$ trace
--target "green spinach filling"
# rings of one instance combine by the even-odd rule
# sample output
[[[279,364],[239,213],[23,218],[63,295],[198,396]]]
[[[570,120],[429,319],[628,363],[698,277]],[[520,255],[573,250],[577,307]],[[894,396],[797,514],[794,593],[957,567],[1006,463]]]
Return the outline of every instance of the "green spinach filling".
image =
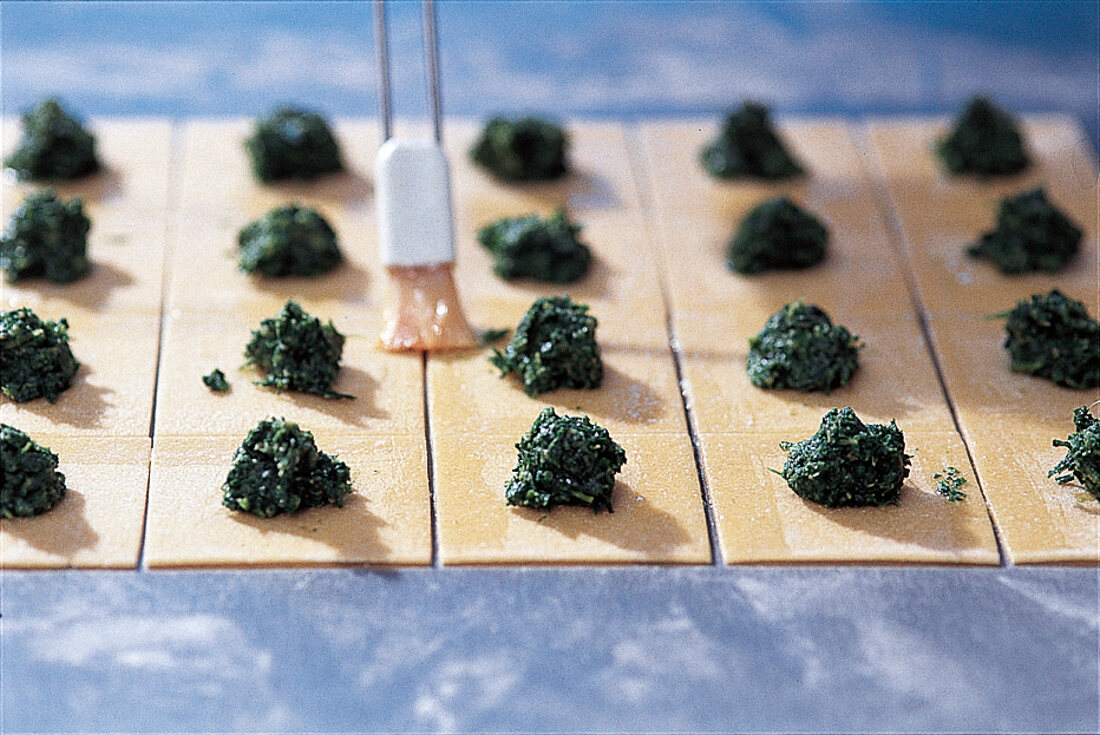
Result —
[[[477,239],[492,255],[494,273],[507,280],[525,277],[544,282],[563,284],[575,281],[585,275],[592,261],[591,250],[576,237],[582,228],[568,219],[560,208],[546,220],[535,214],[518,218],[504,218],[481,228],[477,234]]]
[[[495,348],[490,360],[501,372],[501,377],[515,372],[523,384],[525,393],[530,396],[562,388],[586,389],[600,387],[603,375],[603,367],[596,335],[597,319],[588,313],[589,306],[575,303],[567,296],[540,298],[533,303],[518,325],[512,338],[503,351]]]
[[[727,247],[727,266],[738,273],[749,274],[778,269],[799,269],[811,267],[825,259],[828,232],[824,225],[814,216],[785,197],[779,197],[764,201],[752,209],[744,218]]]
[[[336,330],[331,321],[326,324],[307,313],[295,301],[288,301],[276,317],[262,321],[259,329],[252,332],[252,337],[245,350],[246,364],[254,365],[266,375],[258,384],[273,388],[278,392],[285,390],[314,394],[327,398],[353,398],[353,396],[332,391],[331,387],[339,375],[341,358],[345,337]]]
[[[1064,447],[1067,451],[1066,456],[1048,473],[1048,477],[1054,477],[1058,483],[1065,484],[1076,478],[1086,492],[1100,500],[1100,421],[1089,413],[1089,407],[1083,406],[1075,409],[1073,418],[1076,431],[1063,440],[1056,439],[1052,441],[1053,446]]]
[[[770,317],[762,330],[749,340],[747,371],[753,385],[767,389],[788,389],[829,392],[848,383],[858,368],[859,339],[844,326],[834,325],[828,315],[819,307],[798,301],[787,305]]]
[[[0,392],[19,403],[43,397],[52,403],[70,386],[79,366],[68,344],[68,323],[64,318],[54,322],[42,320],[27,307],[0,313]]]
[[[1055,272],[1061,269],[1077,254],[1082,232],[1069,218],[1049,202],[1043,189],[1037,189],[1005,198],[1001,201],[995,229],[982,235],[977,243],[969,247],[967,251],[971,256],[991,259],[1004,274],[1017,274],[1035,271]]]
[[[258,180],[267,183],[290,179],[311,180],[328,173],[340,171],[343,167],[338,143],[324,118],[319,114],[285,106],[256,121],[252,135],[245,142],[253,173]]]
[[[264,518],[303,509],[331,504],[342,506],[345,498],[351,492],[350,471],[347,465],[335,457],[318,450],[311,433],[284,419],[269,418],[262,421],[249,433],[233,457],[233,463],[223,487],[223,504],[233,510],[248,512]]]
[[[55,180],[76,179],[96,171],[101,167],[95,152],[95,138],[55,99],[50,97],[22,116],[23,131],[18,147],[5,160],[5,165],[15,171],[20,178],[32,180]]]
[[[538,416],[527,433],[516,445],[518,456],[512,477],[506,486],[505,495],[508,504],[544,509],[557,505],[577,505],[590,507],[597,513],[601,510],[612,511],[612,496],[615,484],[615,476],[626,462],[625,452],[610,436],[607,431],[586,417],[558,416],[552,407],[547,407]]]
[[[499,179],[516,182],[531,181],[550,181],[561,177],[568,172],[567,156],[568,136],[564,129],[553,122],[533,117],[522,117],[514,119],[495,117],[488,121],[469,153],[471,159]]]
[[[898,504],[900,490],[908,474],[911,457],[904,452],[904,436],[893,420],[889,425],[864,424],[850,407],[832,409],[826,413],[816,433],[808,439],[798,442],[781,442],[780,447],[789,454],[781,474],[795,493],[804,499],[830,507]]]
[[[1016,121],[1012,116],[998,108],[989,98],[979,96],[972,99],[963,109],[949,134],[937,143],[936,150],[949,172],[953,174],[969,173],[985,176],[1009,175],[1017,173],[1028,166],[1029,162]]]
[[[993,316],[1007,319],[1004,347],[1009,353],[1011,370],[1048,379],[1061,386],[1076,389],[1088,389],[1100,386],[1100,324],[1089,316],[1084,303],[1068,298],[1056,289],[1046,295],[1035,295],[1019,301],[1012,310]]]
[[[728,115],[718,136],[704,148],[701,154],[702,165],[708,173],[719,178],[751,177],[772,180],[786,179],[802,174],[804,170],[788,151],[773,126],[768,108],[758,103],[746,101],[741,107]]]
[[[311,277],[330,271],[342,262],[342,255],[338,246],[335,232],[326,220],[314,209],[290,205],[273,209],[241,230],[238,236],[239,266],[242,271],[270,277],[298,276]]]
[[[59,457],[47,448],[36,443],[25,433],[9,425],[0,423],[0,518],[35,517],[51,508],[66,494],[65,476],[57,470]]]
[[[48,189],[29,195],[11,217],[7,229],[0,240],[0,265],[10,283],[26,279],[41,278],[60,284],[72,282],[86,274],[90,268],[86,253],[90,220],[84,214],[81,199],[73,199],[66,202],[60,200],[52,190]]]

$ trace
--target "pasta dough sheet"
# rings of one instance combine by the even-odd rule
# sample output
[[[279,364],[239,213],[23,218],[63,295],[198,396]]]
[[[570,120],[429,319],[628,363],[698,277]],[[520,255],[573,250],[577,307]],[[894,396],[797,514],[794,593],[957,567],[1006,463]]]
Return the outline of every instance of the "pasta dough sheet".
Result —
[[[137,566],[141,544],[148,476],[150,443],[147,437],[73,436],[65,437],[29,432],[32,439],[49,448],[59,457],[59,470],[66,478],[67,494],[51,509],[38,517],[0,520],[0,569],[43,568],[133,568]]]
[[[699,433],[709,433],[790,430],[813,433],[827,409],[851,405],[865,422],[884,423],[895,418],[903,431],[954,431],[954,424],[925,341],[915,316],[906,310],[897,316],[849,314],[822,303],[835,321],[859,336],[863,345],[859,357],[860,367],[849,384],[828,394],[790,390],[764,390],[751,385],[746,369],[749,338],[759,332],[772,308],[783,297],[779,293],[765,309],[750,308],[725,314],[711,312],[678,314],[675,327],[683,349],[683,368]]]
[[[337,432],[374,435],[385,434],[423,436],[423,368],[420,354],[390,354],[377,349],[378,317],[374,310],[352,309],[313,312],[322,321],[332,320],[337,330],[346,335],[340,374],[332,390],[353,395],[355,399],[328,399],[313,395],[291,392],[276,393],[274,389],[251,385],[263,375],[253,367],[236,370],[245,363],[244,350],[253,329],[258,329],[262,320],[276,316],[278,310],[243,305],[233,311],[184,313],[175,310],[167,315],[162,347],[156,429],[157,437],[172,435],[202,436],[217,435],[242,436],[260,420],[272,416],[289,418],[305,426]],[[232,389],[226,393],[213,393],[200,380],[217,366],[225,372]]]
[[[521,435],[433,435],[439,555],[444,565],[491,564],[709,563],[711,559],[707,528],[690,442],[686,435],[639,434],[611,434],[628,456],[612,497],[614,512],[594,514],[590,508],[561,506],[545,511],[505,505],[504,489],[516,462],[515,444]]]
[[[380,138],[379,126],[373,120],[329,120],[341,150],[344,171],[323,176],[311,181],[294,181],[263,184],[253,177],[244,143],[254,129],[253,119],[238,118],[222,119],[192,119],[184,128],[179,212],[185,217],[203,219],[223,217],[252,219],[273,208],[294,202],[323,207],[330,211],[344,208],[351,211],[370,212],[374,208],[372,173]]]
[[[588,304],[602,312],[617,310],[633,314],[664,314],[660,275],[653,253],[651,234],[634,213],[624,214],[592,213],[576,220],[583,228],[578,238],[592,249],[593,260],[588,273],[576,282],[565,284],[542,283],[528,278],[506,281],[492,272],[492,257],[476,238],[477,229],[493,220],[482,219],[468,227],[460,223],[456,272],[460,291],[467,300],[488,300],[522,304],[525,308],[538,297],[569,293],[574,300]],[[508,216],[524,216],[530,212],[516,212]]]
[[[370,307],[379,310],[385,301],[384,280],[377,253],[377,225],[372,216],[348,213],[343,209],[321,205],[317,209],[335,230],[344,261],[330,272],[313,277],[288,277],[270,278],[244,273],[238,269],[239,256],[238,235],[240,230],[264,212],[252,216],[239,213],[209,218],[179,217],[176,225],[166,301],[168,307],[191,311],[220,311],[230,312],[261,307],[274,313],[289,299],[296,299],[309,313],[334,312],[344,308]]]
[[[886,228],[876,207],[869,205],[874,196],[859,163],[860,156],[843,125],[824,123],[796,125],[787,130],[793,149],[804,161],[810,174],[790,182],[763,184],[743,180],[721,181],[709,177],[698,163],[698,153],[714,133],[689,123],[646,125],[642,129],[651,179],[655,182],[659,247],[669,279],[674,310],[740,309],[779,294],[788,301],[800,297],[816,302],[832,303],[848,312],[876,313],[885,309],[910,308],[908,288],[901,262],[889,244]],[[812,268],[747,275],[731,272],[725,265],[728,242],[747,213],[763,200],[784,193],[823,221],[830,233],[825,261]]]
[[[0,284],[0,309],[7,310],[26,306],[37,312],[50,311],[69,316],[70,322],[78,312],[91,319],[98,318],[103,314],[145,314],[159,319],[166,216],[141,214],[131,211],[106,210],[94,219],[88,236],[87,255],[93,267],[84,277],[68,284],[56,284],[44,279],[30,279],[12,283],[5,281]],[[10,220],[10,214],[23,202],[21,198],[17,201],[5,201],[2,209],[5,226]]]
[[[1060,387],[1047,379],[1010,371],[1010,356],[1003,347],[1005,337],[1004,320],[987,320],[980,316],[952,315],[940,317],[933,315],[930,325],[940,358],[949,394],[956,407],[964,433],[968,439],[983,431],[1014,433],[1040,432],[1044,435],[1059,435],[1066,426],[1072,426],[1072,413],[1075,408],[1100,399],[1100,389],[1078,390]]]
[[[471,355],[433,356],[429,362],[428,393],[433,436],[475,436],[497,432],[518,437],[525,433],[541,410],[550,404],[560,413],[584,413],[613,434],[651,431],[655,433],[681,433],[687,441],[687,429],[672,355],[667,347],[663,350],[602,349],[604,376],[599,390],[562,389],[529,398],[523,391],[522,384],[514,374],[501,379],[499,370],[489,362],[487,353]]]
[[[911,473],[903,486],[898,506],[851,508],[828,508],[795,496],[783,478],[769,470],[782,470],[786,455],[779,447],[779,441],[801,441],[813,433],[701,434],[705,474],[719,537],[720,547],[726,563],[875,563],[998,564],[999,556],[993,530],[962,441],[955,433],[905,432],[906,452],[913,455]],[[932,476],[949,465],[957,467],[968,482],[963,488],[969,495],[965,501],[952,503],[937,494]]]
[[[0,199],[7,204],[21,201],[28,192],[47,186],[52,186],[63,199],[79,196],[84,200],[85,210],[94,223],[109,212],[138,212],[160,216],[167,210],[172,140],[172,123],[169,119],[147,118],[104,118],[85,119],[84,124],[96,138],[96,152],[101,164],[100,172],[74,181],[40,182],[22,182],[6,178],[0,187]],[[17,149],[22,133],[22,125],[18,116],[3,118],[2,157]]]
[[[1059,431],[1035,430],[1025,434],[983,430],[972,432],[969,441],[981,481],[1008,557],[1016,564],[1045,563],[1080,563],[1097,564],[1100,560],[1100,502],[1085,493],[1077,481],[1062,486],[1046,475],[1065,455],[1065,448],[1052,446],[1052,438],[1065,439],[1074,429],[1068,416]]]
[[[43,397],[19,404],[0,394],[0,421],[17,427],[33,436],[37,433],[88,436],[123,436],[148,437],[151,422],[160,322],[156,314],[100,314],[83,311],[56,310],[52,306],[36,312],[41,319],[54,321],[67,316],[69,324],[70,348],[81,365],[70,386],[52,405]]]
[[[424,437],[343,435],[319,431],[313,433],[321,451],[337,454],[351,469],[353,491],[341,508],[327,506],[267,519],[227,509],[222,504],[222,489],[235,451],[245,437],[158,437],[153,455],[145,560],[150,567],[180,567],[360,564],[391,565],[428,565],[432,554],[430,508]]]
[[[1035,160],[1032,167],[1013,178],[984,180],[971,177],[949,177],[934,152],[935,141],[947,132],[947,120],[870,123],[868,136],[883,168],[885,179],[904,234],[904,247],[911,260],[925,305],[933,313],[959,313],[982,314],[997,312],[1032,294],[1049,292],[1053,288],[1082,293],[1094,316],[1100,304],[1100,258],[1097,242],[1098,202],[1095,189],[1096,171],[1088,145],[1075,122],[1065,117],[1024,117],[1024,138]],[[1006,276],[991,261],[967,256],[965,249],[994,227],[1001,198],[1044,185],[1051,201],[1084,231],[1079,254],[1061,271],[1055,274],[1038,273]]]
[[[547,212],[557,206],[564,206],[582,220],[597,212],[639,210],[640,205],[631,167],[625,129],[620,123],[573,120],[563,123],[569,136],[568,158],[571,168],[570,173],[557,181],[538,183],[510,183],[497,180],[470,159],[469,152],[484,125],[480,121],[451,119],[445,125],[445,149],[451,166],[458,220],[469,221],[475,226],[483,220],[525,214],[535,211]]]

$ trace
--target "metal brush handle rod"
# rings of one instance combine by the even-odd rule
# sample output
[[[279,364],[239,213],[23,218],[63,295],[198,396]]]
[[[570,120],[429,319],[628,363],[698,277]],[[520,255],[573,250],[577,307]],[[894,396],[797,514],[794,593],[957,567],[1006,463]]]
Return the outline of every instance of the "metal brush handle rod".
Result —
[[[433,0],[423,0],[423,23],[427,84],[433,124],[434,137],[437,142],[441,141],[442,120],[440,71],[438,61],[438,37],[436,31],[436,18]],[[392,136],[392,117],[388,38],[385,8],[385,0],[375,0],[374,20],[379,88],[379,110],[382,124],[383,142]]]

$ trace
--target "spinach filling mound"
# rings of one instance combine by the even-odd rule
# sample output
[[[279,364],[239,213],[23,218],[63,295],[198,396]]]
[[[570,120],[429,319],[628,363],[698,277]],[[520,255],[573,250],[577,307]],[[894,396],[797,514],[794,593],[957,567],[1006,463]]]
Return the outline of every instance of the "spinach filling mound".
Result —
[[[1100,386],[1100,323],[1090,317],[1084,303],[1068,298],[1055,288],[1047,295],[1036,295],[1020,300],[1012,310],[994,316],[994,318],[1007,318],[1004,347],[1009,353],[1011,370],[1048,379],[1061,386],[1076,389],[1088,389]]]
[[[752,177],[771,180],[779,180],[801,175],[805,170],[789,153],[772,125],[768,108],[758,103],[747,101],[740,108],[732,112],[726,117],[720,134],[704,148],[701,154],[702,166],[713,176],[721,178]]]
[[[1048,473],[1048,477],[1053,477],[1059,473],[1064,473],[1054,478],[1058,483],[1065,484],[1076,478],[1086,492],[1100,500],[1100,420],[1090,415],[1088,406],[1082,406],[1075,410],[1073,418],[1076,431],[1063,440],[1053,439],[1053,446],[1066,447],[1067,455]]]
[[[803,391],[821,391],[828,395],[832,389],[846,385],[858,368],[859,338],[843,326],[833,324],[826,312],[814,305],[806,305],[799,301],[787,305],[770,317],[762,330],[749,340],[747,371],[753,385],[766,389],[793,389]]]
[[[1022,138],[1014,118],[994,105],[988,98],[979,96],[972,99],[961,112],[949,134],[937,143],[936,150],[949,172],[953,174],[969,173],[984,176],[1011,175],[1020,172],[1030,164],[1023,146]]]
[[[967,249],[969,255],[992,260],[1004,274],[1018,274],[1033,271],[1055,272],[1063,268],[1078,252],[1082,231],[1067,217],[1049,202],[1043,189],[1037,189],[1006,198],[1001,201],[995,229],[983,235],[978,242]]]
[[[248,512],[263,517],[331,504],[340,507],[351,490],[349,467],[335,457],[318,450],[311,433],[284,419],[269,418],[261,421],[247,436],[234,455],[233,463],[223,487],[223,505],[233,510]]]
[[[889,425],[864,424],[850,407],[832,409],[825,414],[817,432],[811,438],[798,442],[781,442],[780,447],[789,454],[781,475],[796,494],[805,499],[830,507],[897,504],[901,487],[908,474],[911,457],[904,452],[904,436],[893,420]]]
[[[503,218],[480,229],[476,238],[493,255],[493,272],[505,280],[527,277],[538,281],[561,284],[573,282],[585,275],[592,261],[591,250],[576,237],[583,227],[569,221],[563,209],[559,208],[551,217],[544,219],[535,214],[518,218]]]
[[[503,351],[495,348],[490,360],[501,372],[501,378],[513,372],[521,379],[526,394],[533,397],[541,393],[563,388],[586,389],[600,387],[603,375],[603,367],[596,335],[597,320],[588,313],[589,306],[575,303],[567,296],[540,298],[533,303],[518,325],[512,338]]]
[[[265,374],[259,385],[275,388],[278,393],[284,390],[315,394],[327,398],[353,398],[353,396],[332,391],[331,387],[339,375],[341,358],[345,337],[337,331],[331,322],[324,324],[317,318],[308,314],[295,301],[288,301],[276,317],[262,321],[259,329],[252,332],[252,337],[245,350],[246,364],[254,365]]]
[[[818,219],[785,197],[777,197],[763,202],[755,207],[746,215],[729,243],[727,251],[727,266],[738,273],[751,274],[774,269],[799,269],[811,267],[825,259],[828,231]]]
[[[44,397],[52,404],[63,391],[69,388],[79,367],[79,362],[74,358],[68,343],[68,323],[64,318],[54,322],[42,320],[27,307],[0,313],[0,392],[18,403]]]
[[[36,443],[26,434],[9,425],[0,423],[0,518],[34,517],[52,508],[66,493],[65,476],[57,471],[58,457],[47,448]]]
[[[518,459],[511,478],[506,487],[505,496],[508,504],[544,509],[557,505],[572,505],[589,506],[597,513],[601,510],[612,511],[612,495],[615,484],[615,476],[626,462],[625,452],[610,436],[606,430],[585,417],[558,416],[552,407],[547,407],[538,416],[525,436],[516,444]]]
[[[258,180],[267,183],[289,179],[312,180],[324,174],[343,170],[338,143],[323,117],[318,114],[286,106],[255,122],[254,132],[245,142],[253,173]]]
[[[0,266],[10,282],[34,278],[41,278],[60,284],[72,282],[86,274],[90,268],[86,252],[90,221],[83,211],[81,199],[62,202],[51,189],[47,189],[29,195],[11,217],[8,227],[0,240]]]
[[[522,117],[514,119],[495,117],[488,121],[469,153],[471,159],[499,179],[516,182],[531,181],[546,181],[558,179],[568,172],[567,156],[568,136],[562,127],[552,122],[532,117]]]
[[[342,255],[338,246],[335,232],[326,220],[315,210],[295,205],[289,205],[273,209],[241,230],[238,236],[240,270],[269,277],[300,276],[309,277],[327,273],[342,262]]]
[[[15,171],[20,178],[32,180],[56,180],[75,179],[97,171],[100,167],[95,151],[95,139],[74,116],[64,109],[57,99],[49,98],[22,116],[23,131],[18,147],[5,160],[5,165]]]

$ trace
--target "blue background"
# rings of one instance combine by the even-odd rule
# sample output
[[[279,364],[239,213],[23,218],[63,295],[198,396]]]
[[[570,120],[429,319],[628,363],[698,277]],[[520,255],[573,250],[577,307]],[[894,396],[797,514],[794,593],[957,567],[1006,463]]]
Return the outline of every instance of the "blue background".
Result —
[[[769,103],[781,114],[951,113],[975,92],[987,92],[1013,111],[1067,111],[1081,119],[1095,142],[1100,120],[1100,2],[644,2],[640,0],[528,1],[445,0],[438,2],[445,105],[449,114],[475,115],[532,110],[562,114],[625,117],[719,113],[747,96]],[[337,115],[373,114],[377,104],[370,2],[5,2],[0,9],[3,113],[22,112],[46,93],[59,94],[83,114],[257,114],[289,100]],[[391,2],[389,10],[397,113],[410,116],[425,114],[419,2]]]

